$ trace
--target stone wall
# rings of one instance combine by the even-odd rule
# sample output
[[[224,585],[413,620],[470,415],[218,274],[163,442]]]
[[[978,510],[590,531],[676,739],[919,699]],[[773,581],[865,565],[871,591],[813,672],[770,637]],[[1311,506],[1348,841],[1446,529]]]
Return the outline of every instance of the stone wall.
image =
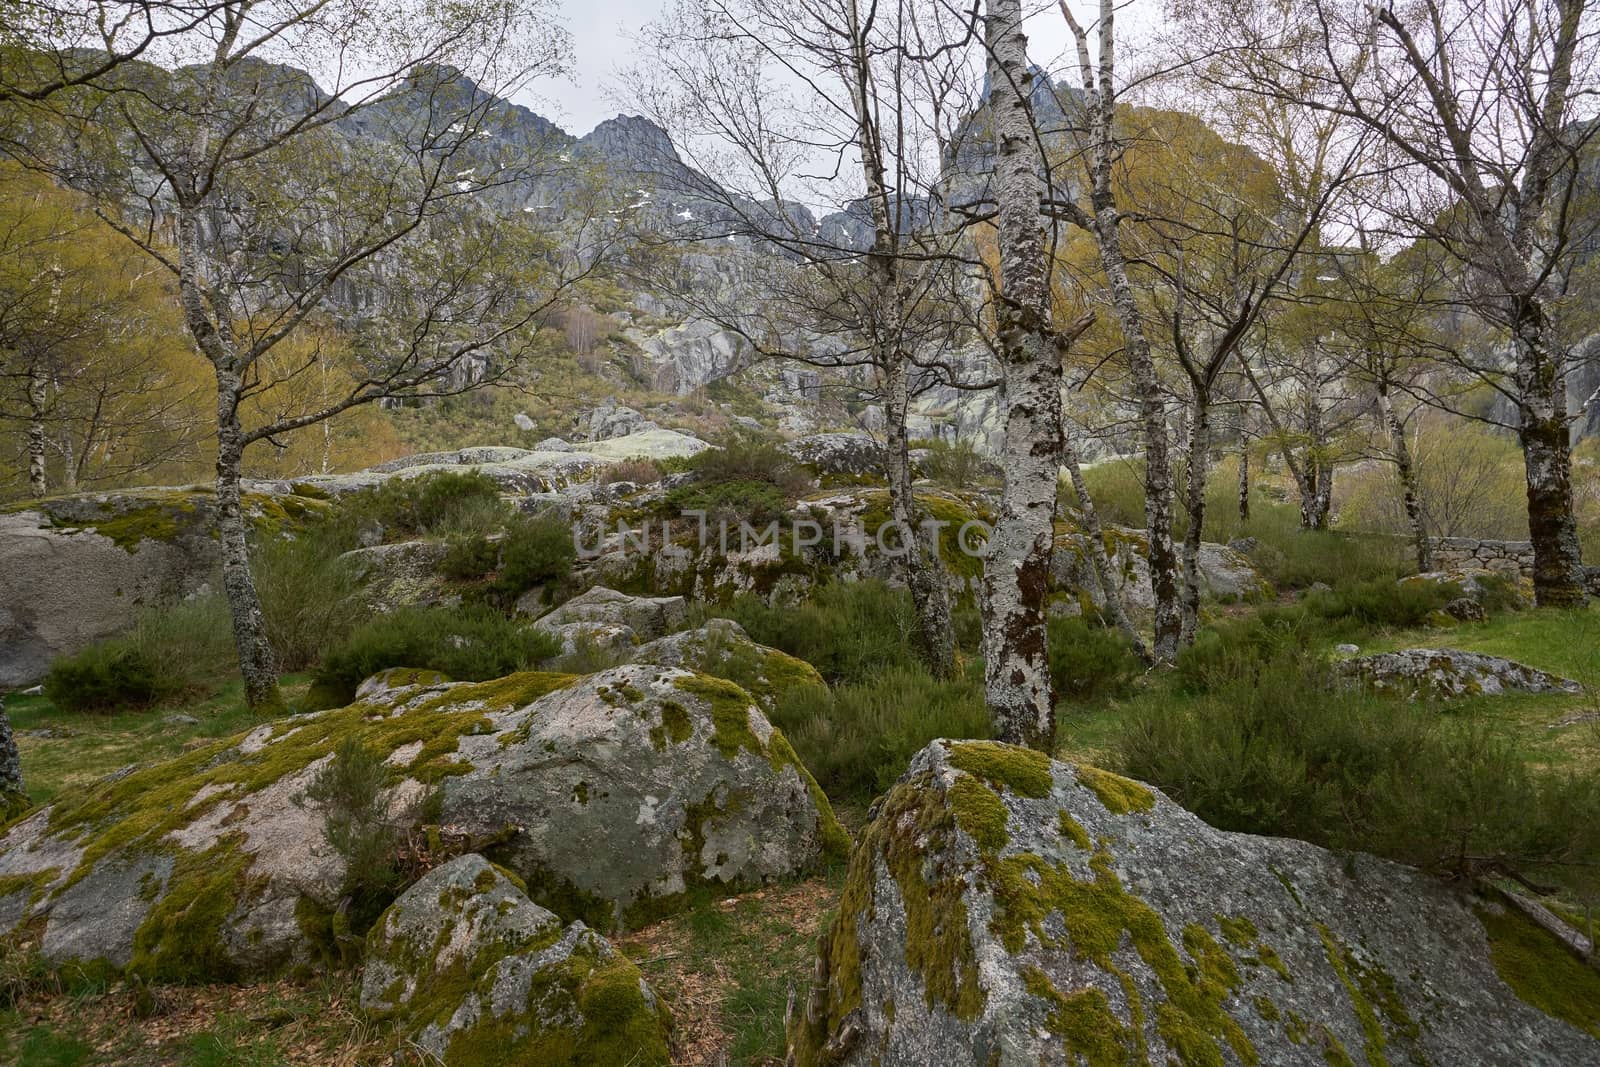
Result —
[[[1531,576],[1534,562],[1533,548],[1530,541],[1508,541],[1454,537],[1435,539],[1431,545],[1435,570],[1486,569],[1501,571],[1514,571],[1524,576]]]

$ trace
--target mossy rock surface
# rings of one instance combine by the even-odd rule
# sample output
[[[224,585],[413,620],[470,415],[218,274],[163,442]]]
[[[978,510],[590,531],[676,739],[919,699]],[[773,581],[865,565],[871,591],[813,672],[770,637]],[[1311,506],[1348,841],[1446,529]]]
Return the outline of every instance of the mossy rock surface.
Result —
[[[1000,745],[934,741],[876,807],[851,856],[839,911],[820,947],[819,980],[790,1021],[790,1045],[798,1064],[1186,1064],[1564,1064],[1600,1062],[1594,1011],[1577,1011],[1537,975],[1571,957],[1536,926],[1499,921],[1499,906],[1406,868],[1362,855],[1339,856],[1305,843],[1217,831],[1145,785]]]
[[[353,740],[383,762],[380,804],[389,826],[433,840],[434,855],[489,842],[565,919],[585,917],[605,929],[673,910],[697,884],[731,889],[801,873],[849,844],[816,784],[744,691],[724,680],[671,668],[638,665],[587,677],[531,672],[480,683],[450,683],[433,672],[390,670],[367,681],[349,707],[277,720],[162,763],[118,772],[78,795],[24,816],[0,835],[0,938],[20,928],[39,933],[42,955],[57,966],[137,973],[150,980],[185,981],[249,978],[348,954],[348,934],[335,923],[360,877],[330,840],[326,807],[306,794],[343,743]]]
[[[1349,684],[1403,697],[1442,700],[1516,692],[1541,694],[1554,693],[1574,694],[1583,692],[1579,683],[1503,657],[1448,648],[1414,648],[1344,660],[1338,664],[1340,675]]]
[[[631,662],[686,668],[734,682],[750,694],[764,713],[769,713],[784,694],[801,686],[825,687],[825,681],[812,665],[778,650],[755,643],[735,621],[724,619],[712,619],[703,627],[668,635],[640,647],[628,656]]]
[[[0,690],[24,688],[42,680],[52,660],[129,629],[142,609],[191,595],[211,580],[220,558],[215,533],[215,494],[209,487],[193,486],[79,494],[20,503],[0,510]],[[244,493],[244,515],[259,533],[288,531],[327,503],[267,486]]]
[[[669,1015],[635,967],[605,939],[578,921],[565,926],[555,914],[531,902],[520,879],[475,854],[466,854],[432,870],[391,904],[369,934],[361,991],[361,1008],[375,1018],[399,1021],[416,1045],[444,1067],[475,1067],[488,1063],[535,1063],[549,1067],[626,1064],[650,1067],[668,1064]]]

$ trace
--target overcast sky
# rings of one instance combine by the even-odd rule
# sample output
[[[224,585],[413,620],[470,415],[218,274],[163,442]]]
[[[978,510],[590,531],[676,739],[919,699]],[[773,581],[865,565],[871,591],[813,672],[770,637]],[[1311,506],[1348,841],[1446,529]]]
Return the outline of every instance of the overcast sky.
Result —
[[[518,101],[577,135],[585,134],[600,122],[620,112],[636,110],[615,99],[616,73],[633,62],[633,39],[637,31],[662,11],[662,0],[565,0],[564,15],[575,45],[575,75],[570,81],[544,83],[518,97]],[[1033,61],[1047,65],[1058,79],[1063,72],[1069,36],[1055,1],[1023,0],[1033,13],[1026,22]],[[1159,18],[1160,0],[1127,0],[1118,11],[1118,38],[1133,39],[1149,30]],[[1072,10],[1084,22],[1097,5],[1087,0],[1071,0]]]

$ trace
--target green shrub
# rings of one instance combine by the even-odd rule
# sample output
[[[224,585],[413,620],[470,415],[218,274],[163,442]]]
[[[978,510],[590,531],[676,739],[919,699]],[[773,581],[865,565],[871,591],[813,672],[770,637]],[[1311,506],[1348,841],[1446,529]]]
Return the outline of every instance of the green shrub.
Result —
[[[401,879],[398,856],[401,839],[400,829],[388,820],[384,791],[389,781],[383,755],[353,736],[342,739],[331,760],[322,767],[305,790],[304,798],[323,807],[324,833],[329,844],[346,862],[346,877],[341,891],[351,902],[347,913],[352,934],[362,933],[399,891]]]
[[[380,527],[385,540],[455,532],[486,533],[495,531],[512,511],[502,498],[498,484],[487,475],[471,470],[464,472],[443,471],[414,477],[395,476],[376,486],[346,495],[308,530],[308,535],[325,541],[336,554],[359,546],[363,532]]]
[[[782,518],[788,509],[788,499],[783,490],[771,483],[757,480],[734,480],[736,481],[697,482],[671,489],[666,496],[666,503],[675,513],[702,512],[708,516],[727,511],[757,527]]]
[[[103,712],[147,706],[169,692],[150,658],[125,641],[107,641],[94,644],[73,655],[58,658],[52,664],[44,684],[45,696],[62,710],[85,712]]]
[[[1124,694],[1145,668],[1121,632],[1101,626],[1092,626],[1081,618],[1056,617],[1049,620],[1047,628],[1050,673],[1058,699],[1080,701],[1101,699]]]
[[[56,706],[65,710],[103,712],[146,707],[154,703],[179,697],[202,695],[216,690],[238,667],[229,611],[223,598],[213,594],[149,609],[139,615],[129,633],[100,642],[53,662],[45,683],[45,693]]]
[[[876,580],[853,582],[831,582],[817,586],[806,601],[798,604],[769,604],[752,595],[739,596],[716,613],[735,619],[756,642],[774,647],[813,664],[828,682],[868,683],[885,669],[916,666],[917,620],[909,593]]]
[[[790,740],[800,758],[830,797],[863,804],[888,787],[903,773],[911,757],[935,737],[987,738],[991,730],[980,683],[974,676],[939,682],[918,665],[901,663],[874,673],[870,680],[828,689],[815,686],[798,686],[781,694],[771,718]]]
[[[1294,604],[1267,606],[1245,618],[1223,622],[1200,632],[1193,646],[1181,652],[1174,672],[1183,690],[1202,693],[1239,680],[1254,680],[1268,662],[1384,628],[1412,628],[1423,624],[1430,614],[1461,593],[1455,584],[1403,583],[1381,577],[1339,588],[1313,591]]]
[[[940,438],[917,441],[914,446],[925,450],[926,454],[919,464],[922,475],[940,486],[961,489],[994,480],[994,467],[976,448],[970,439],[963,438],[953,442]]]
[[[772,485],[788,496],[795,496],[810,486],[809,477],[774,438],[744,430],[737,430],[718,440],[719,447],[702,451],[689,460],[688,467],[699,474],[701,483],[730,482],[762,482]]]
[[[303,671],[317,660],[322,648],[343,639],[369,613],[359,594],[355,574],[328,539],[313,535],[263,540],[254,547],[250,565],[266,622],[268,637],[282,671]]]
[[[1365,850],[1442,873],[1466,875],[1492,870],[1550,870],[1591,877],[1600,855],[1600,780],[1535,771],[1510,738],[1468,712],[1446,713],[1435,707],[1333,688],[1326,665],[1311,656],[1286,652],[1192,700],[1175,702],[1168,694],[1136,700],[1123,721],[1120,748],[1124,771],[1165,789],[1173,799],[1218,828],[1304,839],[1330,848]]]
[[[347,639],[327,650],[314,674],[314,685],[306,700],[309,707],[335,707],[349,703],[361,681],[377,672],[394,666],[439,670],[453,679],[465,681],[487,680],[529,668],[561,651],[558,639],[509,619],[486,605],[457,608],[403,608],[374,618],[353,630]]]
[[[498,567],[493,589],[505,597],[514,597],[535,585],[564,577],[570,573],[576,554],[570,525],[558,515],[552,513],[532,517],[518,516],[507,524],[505,534],[500,544]]]
[[[472,581],[482,579],[496,568],[499,556],[499,545],[484,534],[455,534],[449,537],[445,554],[441,559],[438,567],[440,574],[449,579],[459,581]]]

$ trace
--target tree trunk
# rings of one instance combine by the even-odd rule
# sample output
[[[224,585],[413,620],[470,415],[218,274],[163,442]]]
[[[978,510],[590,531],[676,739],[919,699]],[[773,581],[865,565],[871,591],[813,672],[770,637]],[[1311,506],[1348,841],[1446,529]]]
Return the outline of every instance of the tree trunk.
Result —
[[[908,537],[907,552],[908,582],[918,617],[923,656],[931,672],[938,677],[949,677],[954,667],[954,646],[948,581],[939,550],[938,530],[928,525],[914,495],[906,417],[910,397],[908,361],[901,352],[890,356],[887,376],[889,384],[885,415],[891,517]]]
[[[1379,382],[1377,396],[1379,412],[1390,441],[1402,490],[1403,503],[1412,535],[1419,572],[1425,573],[1433,570],[1431,548],[1420,500],[1420,491],[1409,447],[1406,441],[1404,429],[1394,411],[1393,404],[1385,383]]]
[[[1241,524],[1248,522],[1250,515],[1250,460],[1248,443],[1241,434],[1239,457],[1238,498],[1238,517]]]
[[[1524,451],[1529,531],[1534,553],[1534,592],[1537,605],[1559,607],[1580,606],[1587,600],[1571,480],[1571,449],[1566,408],[1565,353],[1555,348],[1541,303],[1534,297],[1514,308],[1518,383],[1521,395],[1519,436]]]
[[[1153,655],[1158,662],[1173,662],[1178,650],[1182,626],[1179,592],[1178,561],[1172,538],[1172,515],[1174,492],[1165,401],[1122,252],[1115,204],[1096,204],[1096,220],[1102,262],[1110,282],[1112,298],[1127,344],[1127,353],[1138,398],[1145,448],[1145,506],[1152,590],[1155,603]]]
[[[1303,464],[1290,466],[1295,474],[1300,495],[1301,526],[1305,529],[1327,530],[1331,503],[1332,469],[1325,458],[1328,444],[1324,428],[1320,398],[1313,389],[1309,398],[1306,415],[1309,444]]]
[[[1210,443],[1210,403],[1202,390],[1195,396],[1190,420],[1186,467],[1188,471],[1185,502],[1188,524],[1182,547],[1183,587],[1181,642],[1185,648],[1193,643],[1197,631],[1200,596],[1198,559],[1202,540],[1206,503],[1205,499]]]
[[[48,393],[49,381],[36,361],[29,365],[27,385],[28,416],[27,425],[27,446],[29,481],[30,490],[35,497],[41,498],[48,495],[49,489],[46,462],[47,437],[45,419],[48,406]]]
[[[22,774],[20,756],[9,719],[4,707],[4,697],[0,695],[0,824],[7,822],[29,806]]]
[[[1005,406],[1003,458],[1005,480],[997,521],[988,544],[984,573],[985,693],[997,740],[1050,750],[1054,739],[1054,697],[1049,670],[1045,614],[1061,456],[1061,367],[1050,314],[1048,279],[1040,228],[1043,181],[1038,169],[1031,103],[1033,84],[1019,0],[990,0],[985,17],[990,112],[997,149],[994,177],[1001,279],[996,309]]]
[[[1079,504],[1088,551],[1103,595],[1106,615],[1113,624],[1126,635],[1139,658],[1148,664],[1151,660],[1149,649],[1128,615],[1106,547],[1102,524],[1082,473],[1078,456],[1068,431],[1063,440],[1063,461],[1068,470]]]
[[[273,713],[282,710],[283,702],[278,688],[275,658],[266,631],[264,616],[250,569],[247,531],[241,501],[241,474],[243,435],[237,416],[238,382],[219,369],[218,400],[217,524],[222,562],[223,586],[230,606],[235,640],[248,707],[260,712]]]
[[[856,115],[856,140],[875,236],[866,260],[872,284],[868,305],[872,309],[863,331],[876,336],[876,356],[887,385],[885,413],[889,492],[892,517],[906,538],[908,582],[918,616],[923,656],[930,670],[938,677],[948,677],[955,666],[948,583],[939,550],[938,530],[926,526],[913,492],[906,421],[910,403],[912,367],[903,347],[906,303],[898,253],[898,204],[892,207],[886,183],[885,150],[876,112],[871,105],[871,54],[854,3],[846,8],[851,46],[849,63],[841,72],[848,86]]]

